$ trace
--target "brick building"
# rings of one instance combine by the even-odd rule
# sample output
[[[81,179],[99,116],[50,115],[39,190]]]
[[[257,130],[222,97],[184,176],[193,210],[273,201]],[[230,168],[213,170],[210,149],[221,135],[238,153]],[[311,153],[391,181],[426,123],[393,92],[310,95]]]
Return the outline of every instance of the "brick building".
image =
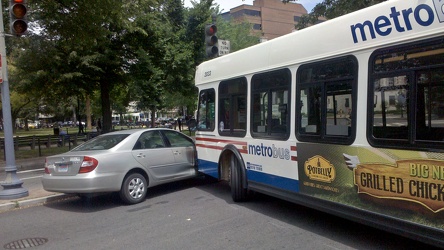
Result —
[[[307,14],[307,10],[301,4],[295,3],[289,3],[285,4],[280,0],[254,0],[252,5],[244,4],[231,9],[229,12],[222,13],[222,17],[227,20],[233,19],[236,20],[246,20],[253,24],[253,29],[258,32],[261,32],[261,38],[263,41],[270,40],[283,35],[293,32],[297,23],[302,15]]]

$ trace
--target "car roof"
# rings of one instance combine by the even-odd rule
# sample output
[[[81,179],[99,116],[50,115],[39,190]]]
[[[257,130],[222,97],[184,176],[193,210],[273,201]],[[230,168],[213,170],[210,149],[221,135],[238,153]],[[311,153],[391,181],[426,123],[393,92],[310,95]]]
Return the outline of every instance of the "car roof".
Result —
[[[146,128],[142,129],[134,129],[122,130],[114,131],[109,133],[103,134],[101,135],[107,135],[124,134],[129,134],[129,135],[138,133],[139,134],[140,134],[147,131],[174,131],[180,133],[177,131],[172,129],[166,128]],[[186,136],[185,133],[184,135]]]

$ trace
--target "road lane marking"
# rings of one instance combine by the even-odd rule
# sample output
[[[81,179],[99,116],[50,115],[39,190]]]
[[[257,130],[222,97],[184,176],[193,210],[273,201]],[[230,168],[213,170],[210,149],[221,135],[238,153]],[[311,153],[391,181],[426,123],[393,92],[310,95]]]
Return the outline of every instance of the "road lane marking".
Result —
[[[43,176],[34,176],[34,177],[20,178],[22,180],[26,180],[38,178],[41,178]]]
[[[44,168],[39,168],[41,169],[26,170],[22,171],[18,171],[17,174],[25,173],[36,172],[40,171],[44,171]]]

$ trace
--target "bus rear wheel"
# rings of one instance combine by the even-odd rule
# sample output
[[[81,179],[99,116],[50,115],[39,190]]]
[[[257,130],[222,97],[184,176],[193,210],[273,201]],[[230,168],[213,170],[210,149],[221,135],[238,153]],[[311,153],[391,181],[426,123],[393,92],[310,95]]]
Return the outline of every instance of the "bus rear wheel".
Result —
[[[230,179],[231,193],[233,201],[237,202],[241,202],[246,200],[247,198],[247,189],[243,187],[243,180],[244,176],[242,174],[241,167],[242,167],[238,159],[234,156],[232,156],[230,162]]]

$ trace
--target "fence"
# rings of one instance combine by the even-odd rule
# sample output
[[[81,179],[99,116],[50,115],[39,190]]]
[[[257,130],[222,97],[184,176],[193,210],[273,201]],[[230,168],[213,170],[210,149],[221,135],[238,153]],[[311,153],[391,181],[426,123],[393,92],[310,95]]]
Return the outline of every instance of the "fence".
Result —
[[[75,134],[53,135],[44,135],[22,136],[16,136],[13,138],[14,142],[14,149],[17,150],[36,149],[37,146],[40,150],[41,145],[42,146],[49,148],[53,146],[65,146],[67,142],[69,147],[76,146],[80,143],[82,143],[96,136],[96,133],[86,133],[82,134]],[[0,147],[3,151],[5,143],[4,138],[0,138]]]

